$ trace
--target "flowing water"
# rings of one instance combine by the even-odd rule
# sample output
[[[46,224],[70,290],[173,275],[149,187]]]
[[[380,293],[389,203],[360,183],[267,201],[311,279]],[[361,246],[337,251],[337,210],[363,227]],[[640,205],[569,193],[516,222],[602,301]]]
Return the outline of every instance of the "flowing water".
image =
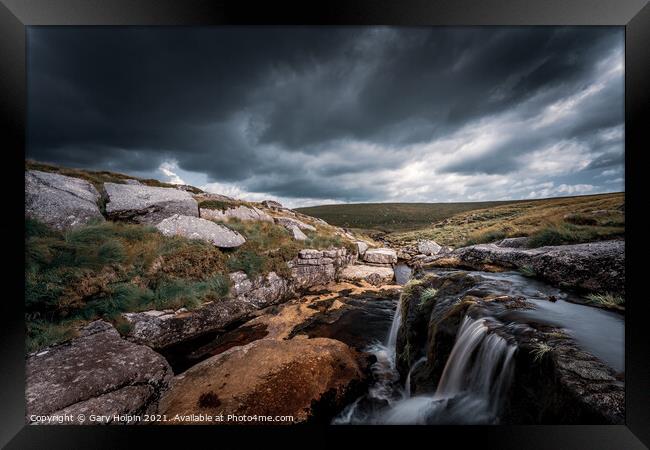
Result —
[[[434,394],[410,396],[410,373],[427,359],[423,358],[414,363],[407,376],[405,384],[401,384],[395,362],[397,337],[401,320],[401,303],[398,302],[385,343],[375,343],[366,349],[376,357],[377,361],[372,367],[373,382],[366,394],[348,406],[333,420],[332,424],[494,424],[499,422],[499,411],[504,395],[510,384],[514,370],[513,357],[517,348],[494,333],[489,333],[486,324],[490,318],[474,319],[465,316]],[[500,273],[471,272],[487,281],[482,284],[504,294],[526,297],[533,305],[534,309],[495,311],[496,318],[502,322],[539,322],[562,328],[580,345],[616,370],[623,371],[624,348],[623,344],[624,324],[622,315],[579,304],[581,298],[512,272]],[[452,272],[440,270],[439,273]]]

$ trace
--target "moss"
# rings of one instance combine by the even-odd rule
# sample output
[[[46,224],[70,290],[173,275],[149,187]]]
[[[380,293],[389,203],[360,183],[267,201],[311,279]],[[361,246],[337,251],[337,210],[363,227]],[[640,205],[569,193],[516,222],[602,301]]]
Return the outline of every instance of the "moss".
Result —
[[[532,267],[528,266],[523,266],[519,268],[519,271],[523,276],[528,277],[534,277],[537,275],[535,270]]]

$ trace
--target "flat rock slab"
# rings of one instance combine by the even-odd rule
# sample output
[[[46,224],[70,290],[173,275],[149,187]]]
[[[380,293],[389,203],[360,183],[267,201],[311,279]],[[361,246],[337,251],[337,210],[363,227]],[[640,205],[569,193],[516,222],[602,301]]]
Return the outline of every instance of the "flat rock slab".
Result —
[[[395,250],[388,248],[379,248],[375,249],[367,249],[363,256],[363,261],[371,263],[380,264],[393,264],[397,263],[397,254]]]
[[[213,222],[209,220],[191,216],[185,216],[176,214],[159,222],[156,227],[163,235],[168,236],[179,235],[191,239],[199,239],[209,242],[218,247],[223,248],[232,248],[241,246],[246,242],[244,237],[236,231],[230,229],[223,225]]]
[[[190,193],[179,189],[125,184],[103,183],[108,199],[106,206],[106,212],[109,219],[116,220],[124,220],[141,223],[155,224],[175,214],[198,217],[199,213],[197,203]]]
[[[82,330],[80,336],[64,344],[50,348],[29,357],[26,362],[26,416],[61,414],[68,412],[100,414],[139,413],[155,409],[161,392],[167,387],[172,375],[171,368],[165,359],[148,347],[123,340],[117,331],[107,322],[95,321]]]
[[[323,420],[327,417],[318,417],[321,410],[327,411],[339,409],[356,394],[355,389],[364,377],[357,358],[358,354],[342,342],[324,338],[309,339],[275,340],[266,339],[258,340],[243,346],[235,347],[199,363],[175,378],[170,389],[161,401],[160,413],[172,418],[176,415],[188,416],[201,414],[218,415],[293,415],[294,421],[290,423]]]
[[[58,230],[62,230],[82,225],[91,220],[104,220],[98,206],[100,194],[92,184],[85,180],[53,173],[32,170],[25,172],[25,212],[26,216],[36,219]]]
[[[349,265],[342,269],[339,275],[339,279],[357,281],[364,280],[374,285],[389,284],[394,280],[394,271],[392,267],[385,267],[365,265]]]
[[[239,205],[224,210],[218,209],[200,208],[200,214],[201,218],[213,220],[227,220],[231,218],[235,218],[244,221],[259,221],[272,222],[274,221],[272,217],[259,209],[254,207],[250,207],[243,205]]]

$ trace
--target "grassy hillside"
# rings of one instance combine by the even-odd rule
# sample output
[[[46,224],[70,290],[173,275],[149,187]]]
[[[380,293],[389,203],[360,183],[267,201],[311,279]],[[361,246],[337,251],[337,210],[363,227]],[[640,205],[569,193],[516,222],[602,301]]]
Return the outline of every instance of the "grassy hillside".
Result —
[[[459,213],[426,227],[416,230],[392,233],[384,237],[396,246],[415,242],[420,239],[433,239],[444,245],[457,246],[496,241],[507,237],[532,236],[532,246],[564,244],[619,237],[623,236],[625,223],[624,212],[624,193],[607,194],[525,201]]]
[[[517,203],[517,201],[497,201],[493,202],[434,203],[377,203],[328,205],[300,208],[295,210],[314,217],[320,218],[331,224],[349,228],[390,232],[414,230],[429,226],[434,223],[463,212],[494,207],[508,204]]]

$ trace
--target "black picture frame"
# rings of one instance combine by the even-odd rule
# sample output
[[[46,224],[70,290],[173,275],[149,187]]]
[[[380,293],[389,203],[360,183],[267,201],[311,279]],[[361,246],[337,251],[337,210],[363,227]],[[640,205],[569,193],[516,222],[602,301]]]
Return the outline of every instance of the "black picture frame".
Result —
[[[23,270],[24,247],[15,245],[15,255],[7,253],[0,344],[0,404],[3,410],[0,425],[0,444],[9,448],[110,448],[135,447],[134,438],[153,446],[163,443],[177,447],[198,444],[197,436],[207,439],[211,446],[224,446],[224,442],[235,438],[238,446],[252,438],[263,438],[266,443],[296,444],[302,447],[340,445],[360,433],[366,447],[378,443],[398,445],[422,445],[427,442],[452,446],[479,445],[483,448],[622,449],[640,449],[650,445],[650,341],[643,311],[647,299],[641,294],[641,263],[644,250],[643,215],[646,210],[643,195],[643,152],[647,150],[647,113],[650,102],[650,6],[647,0],[526,0],[452,0],[435,2],[420,0],[313,1],[296,4],[273,2],[254,4],[247,2],[193,0],[0,0],[0,90],[5,189],[0,227],[4,236],[20,236],[24,206],[19,194],[24,167],[26,114],[26,27],[49,25],[251,25],[255,24],[444,26],[469,25],[616,25],[625,27],[625,136],[626,268],[626,290],[628,298],[626,316],[626,424],[618,426],[588,426],[338,427],[179,427],[25,426]],[[22,240],[8,237],[5,242]]]

